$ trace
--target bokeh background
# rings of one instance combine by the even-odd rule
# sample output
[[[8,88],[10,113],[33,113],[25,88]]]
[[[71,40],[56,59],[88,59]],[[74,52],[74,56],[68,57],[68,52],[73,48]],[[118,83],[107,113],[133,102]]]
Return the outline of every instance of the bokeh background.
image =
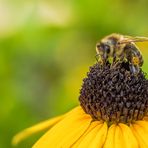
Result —
[[[54,116],[64,113],[80,103],[78,101],[79,92],[82,82],[82,78],[85,77],[90,65],[95,64],[95,45],[98,40],[104,36],[114,32],[135,36],[148,36],[148,0],[62,0],[0,0],[0,85],[0,105],[0,148],[10,148],[12,136],[22,129]],[[143,68],[148,73],[148,43],[139,43],[139,47],[141,48],[145,61]],[[27,139],[17,146],[21,148],[31,147],[31,145],[44,133],[40,133]]]

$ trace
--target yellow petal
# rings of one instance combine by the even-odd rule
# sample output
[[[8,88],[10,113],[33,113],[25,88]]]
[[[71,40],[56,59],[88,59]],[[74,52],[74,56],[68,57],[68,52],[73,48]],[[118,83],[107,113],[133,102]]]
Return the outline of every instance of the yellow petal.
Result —
[[[38,132],[49,129],[49,128],[61,120],[65,117],[72,113],[73,112],[75,112],[77,110],[82,110],[80,106],[79,106],[77,107],[76,107],[72,110],[64,115],[53,118],[50,119],[37,124],[22,131],[14,136],[12,140],[12,145],[16,145],[23,140],[32,135]]]
[[[119,126],[120,126],[122,131],[124,144],[124,148],[138,148],[138,146],[139,148],[138,143],[130,128],[130,127],[127,126],[127,125],[120,123]]]
[[[113,124],[109,129],[105,144],[104,143],[104,148],[126,148],[124,146],[123,135],[122,131],[119,125],[117,125]]]
[[[70,128],[67,134],[65,134],[64,138],[61,139],[58,144],[58,147],[62,147],[67,148],[71,147],[73,144],[74,143],[79,139],[82,134],[83,136],[83,134],[88,128],[90,124],[90,122],[91,120],[81,118],[80,120],[83,120],[78,122],[80,123],[75,123],[75,125]]]
[[[63,120],[58,123],[44,135],[37,141],[33,147],[34,148],[49,148],[64,147],[61,145],[65,145],[69,147],[84,133],[89,126],[92,119],[92,118],[83,111],[81,107],[78,107],[72,111],[67,115],[66,116]],[[65,143],[66,142],[68,143]]]
[[[77,148],[80,144],[82,140],[83,140],[86,135],[90,133],[92,129],[94,129],[97,125],[102,123],[103,122],[95,121],[97,122],[92,122],[88,128],[83,134],[84,135],[80,135],[82,136],[73,144],[72,148]]]
[[[94,137],[94,138],[90,145],[90,148],[97,148],[95,147],[99,148],[103,148],[102,147],[104,144],[106,139],[108,126],[107,125],[105,121],[103,125],[98,131],[97,130],[96,137]]]
[[[131,129],[135,136],[139,144],[140,148],[148,148],[148,122],[146,121],[137,121],[133,124],[131,124]]]
[[[65,117],[63,116],[59,116],[54,118],[53,118],[42,122],[38,124],[24,130],[19,133],[13,137],[12,141],[12,145],[17,145],[19,142],[32,135],[43,130],[49,129],[51,125],[52,126],[54,124],[55,124],[63,118]]]
[[[100,129],[103,125],[103,123],[99,121],[95,121],[94,123],[93,121],[88,129],[82,136],[73,146],[73,148],[85,148],[85,147],[89,148],[92,142],[98,133]]]
[[[116,125],[115,133],[114,142],[114,148],[126,148],[124,146],[123,135],[122,131],[119,125]]]
[[[106,140],[103,148],[115,148],[114,145],[114,141],[115,135],[116,125],[114,124],[110,126],[108,132]]]
[[[93,122],[88,130],[79,140],[73,147],[80,148],[101,148],[104,144],[106,138],[107,132],[107,126],[106,122],[103,123],[98,121],[94,121],[96,122]]]
[[[109,148],[107,147],[112,148],[138,148],[138,143],[132,132],[128,126],[124,124],[120,123],[121,124],[113,125],[109,128],[108,134],[105,145],[104,146],[105,148]]]

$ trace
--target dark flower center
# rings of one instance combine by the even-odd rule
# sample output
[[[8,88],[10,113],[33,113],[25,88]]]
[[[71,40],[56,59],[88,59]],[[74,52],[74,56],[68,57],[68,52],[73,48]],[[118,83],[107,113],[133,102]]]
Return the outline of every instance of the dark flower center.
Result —
[[[147,114],[148,110],[148,81],[145,77],[145,75],[142,71],[141,68],[139,74],[135,75],[130,72],[128,63],[121,63],[114,67],[109,64],[109,63],[102,67],[98,63],[90,67],[90,71],[87,74],[87,76],[88,77],[84,78],[82,87],[80,91],[80,97],[79,95],[80,104],[86,113],[91,115],[94,120],[102,120],[106,121],[110,125],[113,123],[118,123],[120,122],[125,123],[129,123],[133,122],[137,120],[141,120]]]

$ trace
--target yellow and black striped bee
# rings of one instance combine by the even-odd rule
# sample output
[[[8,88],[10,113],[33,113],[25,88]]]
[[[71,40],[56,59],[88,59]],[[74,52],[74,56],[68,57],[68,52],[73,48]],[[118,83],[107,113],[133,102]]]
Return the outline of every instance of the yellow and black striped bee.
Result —
[[[97,42],[96,48],[97,56],[99,56],[99,61],[103,64],[107,64],[105,63],[112,59],[112,64],[119,63],[117,62],[122,62],[124,61],[129,63],[130,71],[135,74],[137,74],[138,73],[140,68],[143,64],[143,58],[141,53],[139,49],[136,45],[135,42],[139,42],[148,41],[148,38],[144,37],[135,37],[127,36],[119,34],[114,33],[105,37],[98,43]]]

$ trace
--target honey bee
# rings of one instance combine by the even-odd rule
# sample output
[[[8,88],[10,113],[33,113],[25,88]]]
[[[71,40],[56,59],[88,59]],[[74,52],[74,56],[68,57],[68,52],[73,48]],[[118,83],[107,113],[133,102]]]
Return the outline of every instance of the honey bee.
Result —
[[[102,62],[100,63],[105,64],[110,61],[111,58],[112,62],[112,65],[119,62],[124,62],[124,61],[129,63],[129,67],[131,72],[135,74],[136,74],[139,72],[140,68],[143,64],[143,58],[141,53],[139,49],[136,45],[135,42],[141,42],[148,41],[148,38],[144,37],[135,37],[127,36],[119,34],[114,33],[112,34],[107,36],[103,38],[100,42],[96,44],[96,48],[97,56],[99,56],[99,62]]]

